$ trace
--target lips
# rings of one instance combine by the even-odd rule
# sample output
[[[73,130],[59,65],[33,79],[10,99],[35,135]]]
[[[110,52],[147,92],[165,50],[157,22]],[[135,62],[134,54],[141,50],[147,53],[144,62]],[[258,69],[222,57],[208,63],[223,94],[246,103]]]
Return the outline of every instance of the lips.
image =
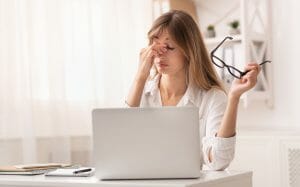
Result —
[[[163,63],[158,63],[158,65],[164,67],[169,66],[167,64]]]

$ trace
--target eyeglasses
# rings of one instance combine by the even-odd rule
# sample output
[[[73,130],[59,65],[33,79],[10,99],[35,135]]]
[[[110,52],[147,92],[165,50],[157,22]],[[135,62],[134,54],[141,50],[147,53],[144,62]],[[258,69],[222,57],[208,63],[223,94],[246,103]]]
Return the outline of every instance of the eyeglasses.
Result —
[[[241,71],[238,69],[232,66],[228,65],[222,60],[218,57],[214,55],[214,54],[221,45],[228,39],[232,40],[234,38],[227,36],[222,40],[220,44],[218,44],[216,48],[212,50],[210,54],[212,62],[217,66],[217,67],[222,68],[226,67],[229,73],[236,78],[240,79],[246,74],[251,70],[244,71]],[[266,63],[271,63],[271,61],[270,60],[266,60],[262,62],[258,65],[262,65]]]

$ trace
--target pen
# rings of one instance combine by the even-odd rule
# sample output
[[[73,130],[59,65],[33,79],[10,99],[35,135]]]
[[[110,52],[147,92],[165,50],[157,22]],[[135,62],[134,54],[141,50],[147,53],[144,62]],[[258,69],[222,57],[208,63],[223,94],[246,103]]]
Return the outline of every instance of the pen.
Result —
[[[84,172],[88,172],[92,170],[91,168],[86,168],[88,169],[83,169],[74,171],[73,174],[83,173]]]

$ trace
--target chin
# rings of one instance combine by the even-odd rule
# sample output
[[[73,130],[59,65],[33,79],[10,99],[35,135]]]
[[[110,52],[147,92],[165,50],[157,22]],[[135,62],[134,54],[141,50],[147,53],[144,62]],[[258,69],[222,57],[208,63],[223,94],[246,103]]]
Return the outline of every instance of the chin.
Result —
[[[156,65],[156,69],[158,73],[163,74],[169,74],[170,70],[171,69],[167,66],[162,66]]]
[[[157,68],[158,73],[163,74],[169,74],[169,71],[165,69],[161,68]]]

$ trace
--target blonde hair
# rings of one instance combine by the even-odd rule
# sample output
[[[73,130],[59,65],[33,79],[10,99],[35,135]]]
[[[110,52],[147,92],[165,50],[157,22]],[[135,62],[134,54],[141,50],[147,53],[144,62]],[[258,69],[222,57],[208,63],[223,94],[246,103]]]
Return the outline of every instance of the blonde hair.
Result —
[[[159,36],[162,32],[166,30],[174,41],[179,47],[184,56],[185,56],[188,69],[187,72],[187,81],[192,83],[201,89],[208,90],[212,88],[216,88],[220,89],[224,91],[223,85],[218,77],[216,72],[210,59],[197,23],[193,19],[189,14],[183,11],[179,10],[172,10],[162,15],[155,20],[151,28],[148,33],[149,44],[153,44],[153,38]]]

